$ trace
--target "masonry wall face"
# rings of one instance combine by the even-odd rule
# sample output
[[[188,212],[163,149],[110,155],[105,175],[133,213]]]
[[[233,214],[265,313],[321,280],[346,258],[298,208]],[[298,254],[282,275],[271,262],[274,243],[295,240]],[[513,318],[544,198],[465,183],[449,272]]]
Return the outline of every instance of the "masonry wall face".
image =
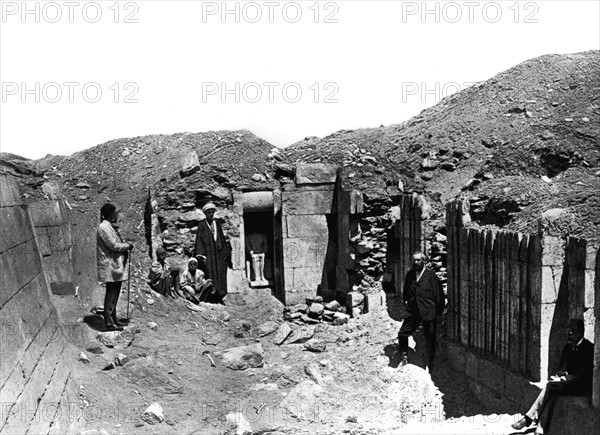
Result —
[[[29,208],[46,274],[52,293],[58,295],[75,295],[72,254],[73,242],[71,234],[71,228],[67,211],[63,201],[42,201],[30,204]]]
[[[318,288],[322,283],[330,235],[326,215],[332,214],[334,191],[334,186],[329,184],[309,185],[304,186],[288,187],[281,192],[282,212],[282,234],[285,295],[285,304],[292,304],[304,302],[305,298],[315,296]]]
[[[11,176],[0,174],[1,193],[0,216],[0,305],[0,389],[3,405],[17,401],[42,355],[58,329],[57,313],[52,304],[48,284],[43,268],[42,259],[35,238],[34,228],[26,205],[22,204],[16,183]],[[5,427],[9,416],[4,405],[0,417],[0,431]]]

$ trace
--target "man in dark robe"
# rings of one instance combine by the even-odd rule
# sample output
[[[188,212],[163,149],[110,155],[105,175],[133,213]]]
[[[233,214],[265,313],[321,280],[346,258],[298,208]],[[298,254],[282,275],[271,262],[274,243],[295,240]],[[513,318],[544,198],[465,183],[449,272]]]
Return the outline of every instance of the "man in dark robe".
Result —
[[[216,207],[213,203],[209,202],[202,209],[207,219],[199,223],[196,236],[194,257],[195,255],[200,261],[202,256],[206,257],[205,262],[199,261],[200,264],[204,264],[205,277],[212,280],[215,292],[209,296],[207,302],[218,303],[223,303],[223,299],[227,292],[227,267],[232,268],[231,257],[231,249],[228,242],[225,237],[220,223],[214,219],[214,215]]]
[[[445,306],[445,296],[439,280],[435,273],[426,267],[426,258],[422,252],[414,252],[413,257],[413,266],[406,276],[403,291],[404,302],[409,315],[403,322],[398,335],[401,364],[407,365],[408,337],[413,334],[422,322],[426,340],[428,356],[427,367],[431,372],[437,344],[437,321],[442,314]]]

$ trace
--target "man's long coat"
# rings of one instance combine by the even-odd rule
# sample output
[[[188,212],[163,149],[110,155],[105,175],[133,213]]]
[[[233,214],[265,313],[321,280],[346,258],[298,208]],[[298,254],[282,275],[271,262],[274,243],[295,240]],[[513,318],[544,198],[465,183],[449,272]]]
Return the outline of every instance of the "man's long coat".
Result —
[[[215,292],[223,296],[227,293],[227,269],[228,265],[231,261],[231,249],[225,237],[220,223],[215,219],[217,234],[217,238],[215,242],[212,232],[205,220],[201,220],[198,226],[195,244],[194,256],[204,255],[206,259],[204,270],[206,279],[213,279]],[[199,265],[203,264],[199,259]]]

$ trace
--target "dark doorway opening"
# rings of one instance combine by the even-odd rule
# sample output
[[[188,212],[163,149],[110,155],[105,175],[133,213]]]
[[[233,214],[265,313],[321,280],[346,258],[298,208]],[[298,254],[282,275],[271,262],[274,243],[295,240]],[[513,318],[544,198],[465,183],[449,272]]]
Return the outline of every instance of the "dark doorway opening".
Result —
[[[259,212],[248,212],[244,213],[245,256],[247,277],[250,281],[252,286],[260,287],[268,285],[272,287],[275,285],[274,262],[274,248],[273,211],[261,211]],[[260,282],[260,276],[257,276],[253,262],[251,251],[255,254],[264,254],[263,273],[266,282]]]

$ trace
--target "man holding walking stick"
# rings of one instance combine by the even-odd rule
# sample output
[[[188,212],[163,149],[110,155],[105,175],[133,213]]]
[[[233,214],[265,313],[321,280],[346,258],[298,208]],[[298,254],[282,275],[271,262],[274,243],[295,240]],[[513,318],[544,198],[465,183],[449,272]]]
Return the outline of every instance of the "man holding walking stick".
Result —
[[[103,314],[106,331],[121,330],[128,323],[128,319],[118,319],[116,309],[121,290],[123,279],[129,279],[129,274],[126,265],[127,261],[131,262],[130,254],[133,248],[133,243],[123,241],[119,233],[117,224],[119,213],[113,204],[108,203],[102,206],[100,216],[101,221],[97,230],[97,265],[98,281],[105,283],[106,289]]]

